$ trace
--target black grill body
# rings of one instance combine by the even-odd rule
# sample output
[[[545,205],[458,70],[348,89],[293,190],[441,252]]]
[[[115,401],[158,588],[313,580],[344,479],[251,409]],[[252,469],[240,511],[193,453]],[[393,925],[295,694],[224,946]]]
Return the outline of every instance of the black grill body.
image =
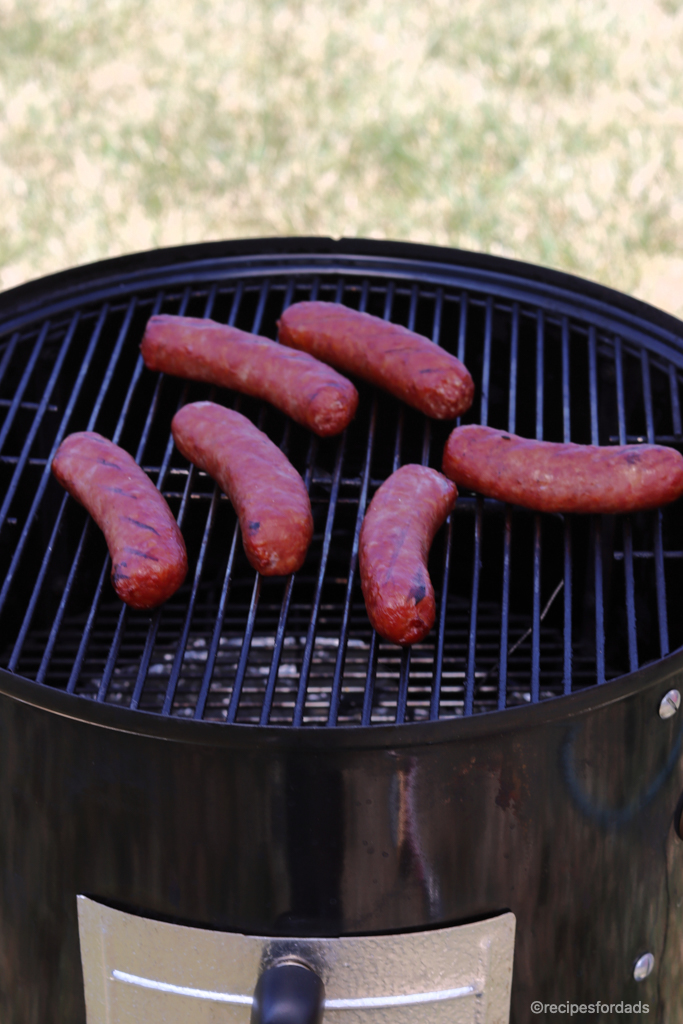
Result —
[[[239,406],[279,442],[307,481],[317,530],[307,563],[295,580],[259,581],[245,562],[229,502],[172,450],[168,426],[179,403],[208,396],[209,389],[147,374],[136,353],[146,320],[153,311],[205,314],[271,335],[283,305],[315,294],[407,323],[463,357],[475,377],[478,398],[464,421],[485,422],[531,436],[607,444],[639,439],[683,444],[679,396],[683,351],[679,321],[595,285],[506,261],[414,246],[305,239],[192,247],[127,258],[16,289],[1,299],[0,470],[5,475],[1,522],[3,670],[0,676],[1,1016],[8,1021],[85,1020],[76,921],[77,892],[147,916],[254,934],[320,936],[384,932],[460,923],[512,909],[517,919],[512,1021],[528,1021],[530,1002],[648,1002],[654,1019],[679,1021],[682,867],[676,817],[682,787],[680,715],[662,721],[659,702],[681,679],[683,541],[679,507],[635,517],[545,517],[464,494],[434,546],[430,567],[440,603],[437,629],[408,653],[379,642],[367,623],[358,586],[355,548],[362,512],[377,485],[398,465],[412,460],[438,466],[450,424],[433,423],[362,387],[360,413],[345,437],[318,443],[274,412],[243,401]],[[131,613],[113,598],[103,540],[49,476],[50,455],[64,434],[88,427],[119,441],[146,467],[182,522],[192,566],[185,588],[157,614]],[[656,955],[655,972],[639,985],[632,979],[633,963],[646,950]]]

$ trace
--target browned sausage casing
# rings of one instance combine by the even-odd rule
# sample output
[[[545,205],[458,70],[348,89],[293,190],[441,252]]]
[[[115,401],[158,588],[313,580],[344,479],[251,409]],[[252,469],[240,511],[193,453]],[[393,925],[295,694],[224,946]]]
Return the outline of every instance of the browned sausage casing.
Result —
[[[523,438],[502,430],[469,424],[455,429],[448,439],[443,456],[443,472],[460,486],[471,489],[481,494],[541,512],[618,514],[650,509],[672,502],[683,493],[683,457],[672,448],[654,445],[632,445],[608,447],[538,441]]]
[[[345,372],[352,373],[389,392],[409,405],[435,419],[450,419],[462,414],[471,406],[474,394],[474,385],[468,369],[457,359],[426,338],[403,327],[338,304],[314,301],[292,305],[283,313],[278,324],[278,337],[284,345],[303,350]]]
[[[278,447],[245,416],[210,402],[197,402],[183,407],[172,420],[172,432],[176,446],[187,459],[210,475],[227,495],[238,515],[245,552],[252,567],[264,575],[286,575],[298,570],[302,565],[313,534],[313,522],[309,497],[301,477]]]
[[[376,631],[384,638],[400,645],[408,645],[424,639],[434,624],[436,611],[434,592],[427,568],[427,560],[434,536],[453,508],[457,497],[457,490],[453,483],[435,470],[419,465],[404,465],[385,481],[372,499],[361,528],[359,551],[359,561],[362,590],[369,619]]]
[[[68,436],[59,447],[52,462],[52,472],[61,485],[86,508],[104,534],[112,561],[112,583],[117,594],[126,604],[136,609],[153,609],[173,595],[183,582],[187,572],[187,558],[184,540],[167,502],[129,453],[95,432],[80,432]]]
[[[352,383],[329,367],[305,353],[294,352],[268,339],[205,319],[158,314],[148,321],[141,349],[146,368],[189,379],[205,382],[232,389],[268,401],[299,423],[321,436],[332,436],[344,430],[355,416],[359,396]]]

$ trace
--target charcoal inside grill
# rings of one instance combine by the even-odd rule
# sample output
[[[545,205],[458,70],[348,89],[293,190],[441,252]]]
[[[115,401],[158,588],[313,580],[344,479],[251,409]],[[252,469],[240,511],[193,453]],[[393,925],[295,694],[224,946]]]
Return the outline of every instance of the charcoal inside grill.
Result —
[[[285,264],[262,274],[235,272],[177,287],[141,289],[108,300],[84,302],[53,320],[30,316],[0,342],[0,620],[3,667],[76,695],[149,712],[250,725],[367,725],[474,714],[546,699],[615,678],[683,644],[683,524],[679,506],[628,517],[545,517],[464,493],[433,547],[430,569],[437,594],[438,624],[427,639],[406,652],[377,638],[369,626],[360,591],[355,551],[362,514],[377,486],[399,465],[412,461],[438,467],[451,424],[435,423],[360,383],[360,412],[345,436],[319,441],[272,409],[241,396],[149,373],[137,352],[147,318],[154,312],[207,316],[274,337],[277,318],[286,304],[311,297],[340,301],[415,328],[464,359],[475,377],[478,397],[463,422],[483,422],[538,438],[607,444],[645,441],[683,445],[679,392],[683,355],[662,353],[647,337],[623,337],[579,307],[570,313],[442,280],[409,280],[364,268],[296,274]],[[233,511],[211,480],[180,457],[170,439],[170,420],[180,404],[206,397],[240,409],[279,443],[308,483],[316,533],[306,563],[295,579],[258,579],[244,558]],[[191,568],[186,584],[166,606],[151,615],[127,610],[113,595],[104,540],[85,514],[51,479],[48,461],[63,435],[94,428],[132,452],[167,498],[185,533]]]

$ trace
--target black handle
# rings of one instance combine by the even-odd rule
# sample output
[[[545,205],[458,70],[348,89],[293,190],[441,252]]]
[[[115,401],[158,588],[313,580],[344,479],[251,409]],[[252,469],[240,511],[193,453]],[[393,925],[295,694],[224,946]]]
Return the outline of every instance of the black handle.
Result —
[[[262,972],[255,989],[251,1017],[251,1024],[321,1024],[325,993],[323,982],[314,971],[302,965],[290,962],[275,965]]]

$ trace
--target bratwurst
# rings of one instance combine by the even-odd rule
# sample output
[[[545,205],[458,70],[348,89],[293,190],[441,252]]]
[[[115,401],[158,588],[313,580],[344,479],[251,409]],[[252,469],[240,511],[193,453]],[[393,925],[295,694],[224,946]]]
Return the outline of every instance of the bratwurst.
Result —
[[[278,323],[278,338],[284,345],[303,350],[345,372],[352,373],[389,392],[409,405],[435,419],[451,419],[465,412],[472,405],[474,386],[470,372],[459,360],[426,338],[403,327],[338,304],[314,301],[294,304],[283,313]]]
[[[309,497],[301,477],[278,447],[243,415],[210,402],[197,402],[182,407],[172,420],[172,434],[179,451],[191,462],[208,473],[228,496],[238,516],[246,556],[253,568],[263,575],[286,575],[297,571],[303,563],[313,534],[313,521]]]
[[[270,340],[206,319],[165,315],[150,317],[141,346],[141,354],[148,369],[232,389],[267,401],[288,415],[295,421],[323,437],[335,435],[343,431],[354,417],[358,403],[358,394],[352,383],[332,369],[306,353],[294,352]]]
[[[443,473],[459,485],[480,494],[541,512],[620,514],[656,508],[674,501],[683,493],[683,456],[672,448],[655,445],[631,445],[608,447],[531,440],[491,427],[468,425],[454,429],[447,442],[443,458]]]
[[[436,610],[434,592],[427,568],[427,561],[433,538],[453,508],[457,497],[456,486],[435,470],[419,465],[404,465],[386,480],[374,495],[362,524],[359,546],[359,561],[362,590],[370,623],[382,637],[397,644],[410,645],[424,638],[434,625]]]
[[[172,596],[184,581],[188,566],[184,540],[167,502],[131,455],[96,432],[79,432],[68,436],[59,447],[52,462],[52,473],[67,492],[86,508],[104,534],[112,561],[112,583],[118,596],[133,609],[152,609]]]

